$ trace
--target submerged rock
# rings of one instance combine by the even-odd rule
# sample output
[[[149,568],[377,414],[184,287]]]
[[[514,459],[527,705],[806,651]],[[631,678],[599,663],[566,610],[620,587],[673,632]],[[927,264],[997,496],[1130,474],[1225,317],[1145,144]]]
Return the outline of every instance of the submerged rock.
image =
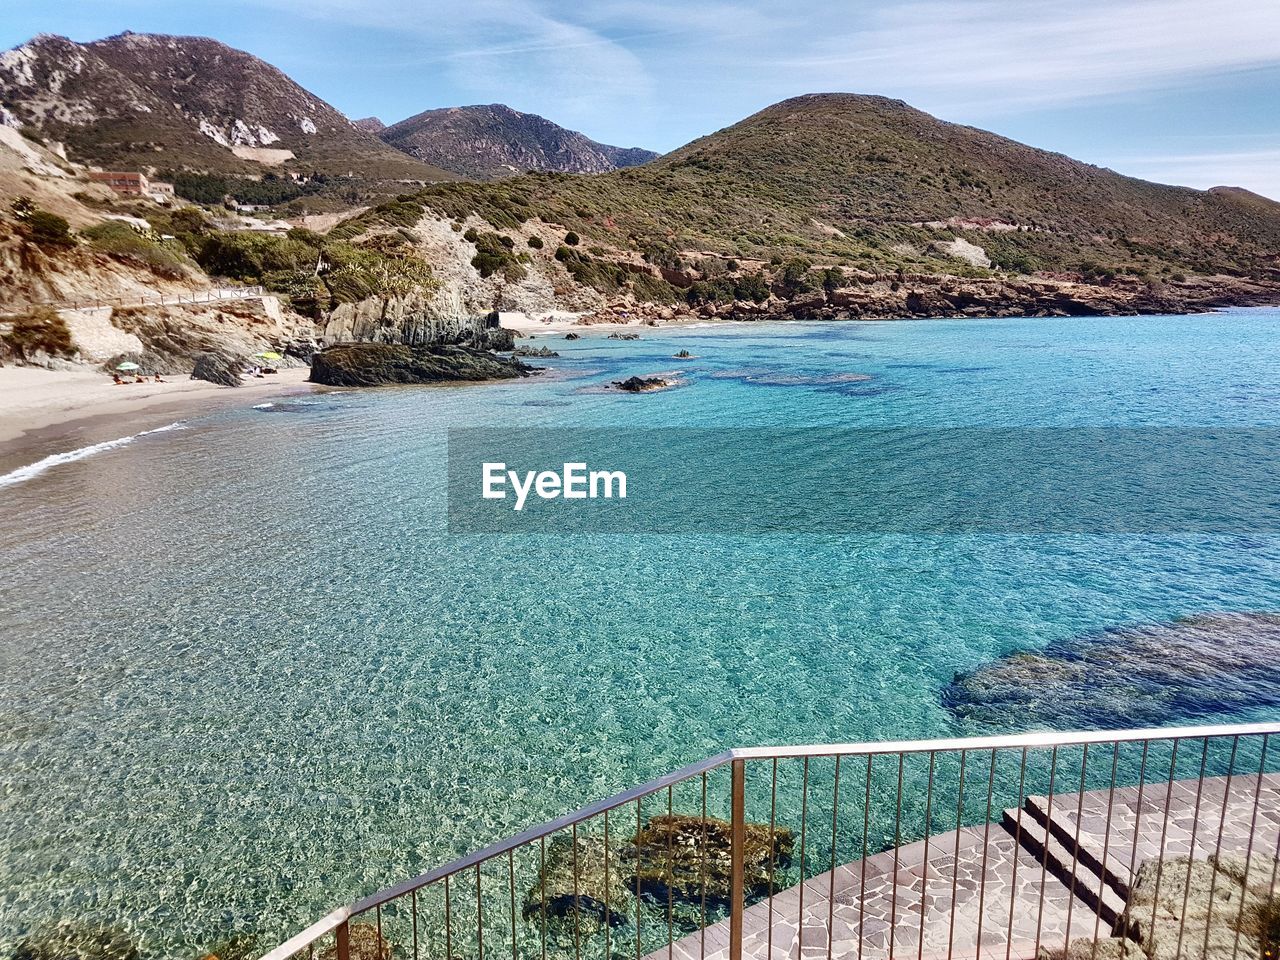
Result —
[[[1111,629],[1053,642],[1042,652],[1016,652],[969,672],[959,673],[942,692],[942,703],[959,716],[985,722],[1066,729],[1088,727],[1105,729],[1163,725],[1170,720],[1218,716],[1242,709],[1257,710],[1280,707],[1280,684],[1275,683],[1276,663],[1280,661],[1280,615],[1272,613],[1215,613],[1184,618],[1168,623]]]
[[[310,382],[336,386],[373,386],[391,384],[420,384],[446,382],[473,382],[525,377],[534,369],[514,358],[505,358],[483,350],[451,345],[428,346],[375,343],[338,344],[316,353],[312,361]]]
[[[704,891],[709,902],[720,904],[728,902],[731,886],[731,824],[724,820],[679,814],[654,816],[633,838],[622,856],[629,861],[633,884],[637,883],[641,892],[663,901],[670,894],[673,899],[692,901],[701,899]],[[771,869],[775,876],[790,863],[795,840],[793,832],[786,828],[751,823],[745,825],[744,886],[747,897],[768,895]]]
[[[380,935],[376,925],[368,923],[352,923],[349,928],[349,952],[350,960],[391,960],[393,953],[393,946],[384,936]],[[318,954],[319,960],[337,960],[337,945],[332,941]]]
[[[615,332],[608,335],[607,339],[629,341],[640,340],[641,338],[638,333],[628,332]]]
[[[190,378],[209,382],[219,385],[233,387],[240,386],[242,382],[241,371],[244,363],[237,358],[217,353],[205,353],[196,357]]]
[[[617,926],[627,921],[633,901],[621,857],[610,850],[606,872],[606,849],[603,838],[578,836],[575,846],[572,836],[558,835],[548,843],[546,858],[537,882],[527,892],[523,908],[524,918],[543,918],[543,912],[552,933],[573,932],[575,905],[578,913],[576,926],[578,934],[589,936],[602,929],[604,925]]]
[[[12,960],[139,960],[141,955],[137,941],[122,928],[82,925],[68,920],[52,927],[34,932],[18,943],[12,955]]]

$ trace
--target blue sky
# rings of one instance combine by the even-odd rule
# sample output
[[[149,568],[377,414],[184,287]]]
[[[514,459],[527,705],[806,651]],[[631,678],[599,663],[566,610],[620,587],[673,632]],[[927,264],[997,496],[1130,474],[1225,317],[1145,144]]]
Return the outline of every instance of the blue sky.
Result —
[[[124,30],[209,35],[264,58],[354,118],[374,114],[389,122],[435,106],[498,102],[545,116],[605,142],[668,150],[788,96],[823,91],[878,93],[903,99],[942,118],[974,125],[1134,175],[1200,187],[1237,183],[1280,200],[1280,1],[1260,0],[811,0],[803,4],[749,0],[473,0],[452,3],[399,0],[224,0],[218,4],[163,0],[1,0],[0,46],[11,47],[42,31],[87,41]]]

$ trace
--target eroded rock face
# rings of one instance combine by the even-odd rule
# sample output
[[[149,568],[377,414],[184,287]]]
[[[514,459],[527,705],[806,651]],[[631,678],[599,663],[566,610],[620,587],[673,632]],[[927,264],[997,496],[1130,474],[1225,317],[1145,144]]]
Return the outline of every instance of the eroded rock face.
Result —
[[[652,817],[622,854],[629,862],[629,870],[643,893],[663,900],[670,894],[673,898],[687,901],[700,900],[704,891],[709,902],[726,903],[731,889],[731,824],[724,820],[679,814]],[[747,897],[768,894],[770,876],[789,865],[795,841],[791,830],[777,826],[772,832],[767,824],[745,824],[744,885]]]
[[[1102,729],[1164,725],[1172,720],[1216,716],[1241,708],[1258,709],[1280,706],[1280,684],[1276,684],[1276,665],[1280,660],[1280,613],[1220,613],[1194,616],[1168,623],[1111,629],[1051,643],[1043,652],[1018,652],[956,677],[942,692],[943,704],[962,717],[1004,725],[1043,726],[1060,729],[1090,727]]]
[[[487,326],[483,316],[468,314],[454,298],[437,292],[429,294],[412,294],[404,296],[371,298],[355,303],[340,304],[317,324],[320,337],[327,343],[366,342],[418,345],[433,344],[456,344],[489,349],[511,349],[515,341],[510,331]]]
[[[196,356],[190,379],[202,380],[223,386],[234,387],[240,386],[242,382],[241,373],[243,363],[237,358],[217,353],[207,353]]]
[[[316,353],[312,359],[311,382],[335,386],[373,386],[393,384],[422,384],[448,382],[475,382],[528,376],[534,369],[514,358],[505,358],[486,351],[452,345],[430,346],[378,343],[353,343],[334,346]]]

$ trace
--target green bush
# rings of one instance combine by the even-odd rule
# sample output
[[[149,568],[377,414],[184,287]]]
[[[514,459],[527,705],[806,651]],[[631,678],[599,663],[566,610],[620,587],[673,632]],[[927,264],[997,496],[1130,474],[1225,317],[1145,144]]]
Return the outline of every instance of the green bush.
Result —
[[[564,239],[565,244],[572,246],[577,246],[580,242],[580,236],[575,232],[569,230]]]
[[[179,279],[186,276],[188,266],[179,241],[162,241],[153,233],[139,231],[130,225],[120,221],[106,221],[86,229],[83,233],[93,247],[115,258],[133,262],[149,269],[158,275],[170,279]]]
[[[530,248],[540,250],[544,248],[544,243],[542,239],[536,235],[528,238],[527,244]]]
[[[39,352],[59,357],[70,357],[74,352],[70,332],[65,322],[52,308],[38,307],[30,312],[13,318],[10,323],[10,331],[0,337],[3,352],[23,362],[31,360]]]
[[[249,233],[214,233],[206,239],[197,258],[199,263],[209,274],[251,282],[259,282],[265,274],[280,271],[297,271],[315,267],[318,251],[307,243],[289,236]]]
[[[510,237],[492,232],[478,233],[472,241],[476,246],[477,252],[470,263],[479,270],[481,278],[486,278],[500,272],[507,280],[513,281],[521,279],[525,276],[525,269],[513,253],[514,241]]]
[[[27,215],[23,221],[29,238],[38,245],[46,247],[71,247],[75,242],[70,230],[70,225],[66,219],[60,216],[43,210],[35,209]]]

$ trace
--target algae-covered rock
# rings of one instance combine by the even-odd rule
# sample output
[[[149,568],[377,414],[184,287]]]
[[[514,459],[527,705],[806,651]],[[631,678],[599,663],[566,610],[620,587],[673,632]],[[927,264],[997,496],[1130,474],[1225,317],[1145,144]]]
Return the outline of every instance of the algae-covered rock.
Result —
[[[1240,857],[1223,856],[1191,861],[1184,857],[1164,860],[1162,868],[1154,859],[1142,865],[1134,885],[1127,909],[1131,933],[1152,960],[1257,960],[1262,957],[1259,919],[1266,917],[1266,909],[1280,891],[1271,888],[1276,866],[1275,857],[1255,854],[1247,863]]]
[[[139,960],[141,955],[136,939],[123,929],[115,927],[84,925],[68,920],[53,926],[36,931],[19,942],[12,955],[12,960]]]
[[[349,928],[349,952],[350,960],[391,960],[393,949],[391,943],[379,933],[376,925],[367,923],[352,923]],[[336,942],[331,941],[318,955],[319,960],[337,960],[337,949]]]
[[[505,358],[486,351],[455,345],[414,345],[375,343],[353,343],[332,346],[315,354],[312,359],[310,382],[336,386],[372,386],[392,384],[420,384],[446,382],[475,382],[527,376],[533,369],[514,358]]]
[[[731,824],[724,820],[679,814],[652,816],[623,852],[641,892],[661,899],[701,900],[704,889],[708,901],[719,904],[729,901],[731,886]],[[768,894],[771,865],[775,874],[790,864],[795,836],[790,829],[761,824],[745,824],[744,887],[748,897]]]
[[[633,902],[624,867],[617,852],[610,851],[606,871],[606,849],[603,838],[578,836],[576,844],[571,836],[559,835],[550,841],[538,881],[527,892],[522,913],[526,919],[542,917],[545,904],[545,915],[552,932],[572,931],[576,905],[578,933],[587,937],[599,931],[606,924],[617,926],[626,922]]]

